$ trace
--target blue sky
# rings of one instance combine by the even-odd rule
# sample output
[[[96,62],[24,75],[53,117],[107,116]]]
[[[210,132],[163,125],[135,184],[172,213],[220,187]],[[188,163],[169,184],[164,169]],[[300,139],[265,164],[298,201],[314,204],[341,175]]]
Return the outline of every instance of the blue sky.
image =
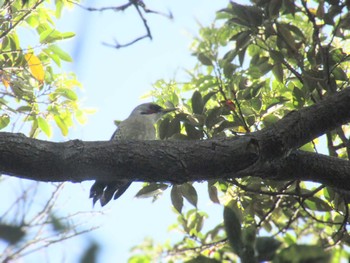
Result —
[[[89,12],[76,8],[72,11],[65,12],[57,27],[61,30],[75,31],[78,35],[73,40],[64,42],[64,46],[72,55],[74,60],[73,64],[66,64],[65,69],[74,71],[83,85],[84,89],[81,94],[83,105],[97,109],[96,113],[90,116],[87,124],[81,127],[77,127],[65,138],[61,138],[57,131],[54,140],[60,141],[70,139],[95,140],[108,140],[115,129],[113,120],[126,118],[132,109],[143,101],[139,98],[152,88],[152,83],[159,79],[175,78],[179,80],[187,80],[183,69],[191,69],[196,62],[189,49],[193,37],[197,35],[200,24],[206,26],[213,22],[216,11],[227,6],[228,0],[194,0],[190,1],[152,0],[149,8],[165,12],[171,11],[175,18],[171,20],[152,14],[146,16],[153,35],[153,41],[146,39],[132,46],[119,50],[104,46],[102,42],[113,43],[114,39],[124,43],[144,34],[144,28],[141,21],[135,14],[135,10],[128,10],[122,13],[108,12]],[[168,239],[174,242],[181,238],[181,234],[167,231],[168,226],[176,221],[177,216],[171,209],[168,190],[157,202],[152,204],[150,200],[135,199],[134,195],[140,188],[140,184],[134,184],[121,198],[102,209],[97,205],[93,211],[104,211],[104,215],[96,214],[94,218],[88,217],[88,221],[92,221],[101,228],[85,236],[88,240],[95,239],[103,245],[99,255],[100,262],[125,262],[129,256],[129,249],[133,246],[140,243],[147,235],[162,243]],[[81,184],[67,184],[62,194],[65,212],[91,211],[91,201],[87,197],[92,182],[85,182]],[[209,225],[213,225],[221,222],[222,208],[209,202],[205,190],[200,190],[200,199],[199,208],[210,212]],[[69,246],[71,253],[70,257],[74,258],[81,255],[85,244],[81,241],[77,247],[74,240],[66,242],[64,246]],[[98,1],[98,6],[110,6],[113,1]],[[84,6],[96,6],[97,1],[84,2]],[[205,188],[206,184],[197,184],[199,190]]]

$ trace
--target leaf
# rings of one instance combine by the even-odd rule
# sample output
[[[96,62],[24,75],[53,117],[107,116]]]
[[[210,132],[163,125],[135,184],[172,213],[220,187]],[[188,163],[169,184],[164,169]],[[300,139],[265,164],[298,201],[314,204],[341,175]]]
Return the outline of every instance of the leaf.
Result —
[[[191,259],[187,261],[184,262],[187,263],[219,263],[222,261],[219,261],[213,258],[206,257],[202,255],[200,255],[195,258]]]
[[[37,57],[32,53],[27,53],[29,54],[25,54],[24,56],[28,64],[29,68],[29,70],[35,79],[37,79],[39,82],[43,82],[45,73],[44,70],[43,66],[39,58]]]
[[[305,96],[303,92],[299,88],[295,87],[294,86],[293,93],[293,105],[297,108],[302,108],[304,106],[305,102],[305,97],[303,96]]]
[[[159,139],[163,140],[167,138],[166,135],[167,137],[167,131],[169,126],[170,120],[170,118],[166,118],[162,120],[161,121],[159,124],[158,129],[158,133]]]
[[[269,53],[271,57],[274,61],[276,63],[282,63],[284,60],[284,55],[279,51],[273,50],[272,49]]]
[[[243,246],[242,235],[241,222],[235,210],[236,205],[236,201],[235,200],[231,200],[224,208],[224,224],[227,237],[232,248],[234,252],[238,255],[240,255],[243,251],[242,252]]]
[[[17,108],[16,111],[19,112],[31,112],[33,108],[31,107],[33,106],[21,106]]]
[[[284,79],[283,70],[282,64],[278,63],[273,66],[272,71],[277,81],[281,82],[282,84],[283,82],[283,77]]]
[[[0,239],[1,239],[11,244],[15,244],[19,242],[25,235],[26,234],[24,230],[19,226],[12,225],[1,223],[0,226]]]
[[[38,116],[37,120],[38,124],[38,127],[50,138],[52,136],[52,132],[51,127],[45,119],[39,116]]]
[[[58,127],[60,128],[62,135],[67,136],[68,134],[68,128],[65,122],[60,117],[56,115],[55,117],[54,115],[54,119]]]
[[[69,228],[69,227],[64,220],[60,219],[53,214],[50,214],[50,218],[51,222],[50,222],[53,228],[53,230],[57,232],[58,233],[62,233],[66,232]]]
[[[208,191],[210,200],[214,203],[220,204],[220,201],[218,197],[218,191],[216,187],[216,186],[211,183],[208,182]]]
[[[239,33],[236,39],[236,50],[243,50],[250,44],[252,39],[251,38],[251,33],[253,33],[249,30],[245,31],[243,31]]]
[[[56,94],[57,93],[73,101],[76,101],[78,98],[77,94],[71,89],[67,88],[59,88],[56,90]]]
[[[193,94],[191,99],[192,103],[192,107],[193,113],[197,114],[201,114],[203,113],[203,109],[204,105],[203,104],[203,100],[200,92],[196,90]]]
[[[283,1],[279,0],[271,0],[269,4],[269,18],[273,18],[278,17],[280,8],[281,8],[282,4]]]
[[[0,116],[0,129],[2,129],[6,127],[10,122],[10,117],[6,114],[4,114]]]
[[[197,207],[198,197],[197,193],[195,189],[192,184],[188,183],[185,183],[180,186],[182,196],[190,203],[195,207]]]
[[[141,188],[143,189],[139,190],[135,196],[137,198],[145,198],[152,197],[161,193],[168,188],[168,186],[167,184],[155,183],[151,183]]]
[[[332,207],[325,201],[321,199],[314,196],[305,200],[305,206],[310,209],[316,211],[323,211],[325,212],[332,211]]]
[[[187,136],[191,139],[199,140],[200,139],[203,137],[203,132],[197,129],[192,125],[187,123],[184,124]]]
[[[330,261],[330,254],[325,251],[321,246],[313,245],[301,245],[293,244],[283,249],[275,256],[274,261],[275,262],[291,262],[291,259],[293,259],[292,263],[293,262],[310,262],[325,263],[329,263]]]
[[[70,55],[66,52],[62,50],[59,46],[55,45],[50,45],[48,49],[51,51],[61,59],[68,62],[72,62],[73,61]]]
[[[257,255],[258,253],[258,258],[259,262],[264,261],[269,261],[273,260],[274,257],[277,249],[280,247],[281,243],[281,242],[276,239],[272,237],[257,237],[256,240],[256,244],[255,244]]]
[[[80,124],[85,124],[87,122],[87,118],[86,114],[83,110],[77,109],[75,112],[75,117]]]
[[[48,43],[52,43],[58,40],[61,40],[70,38],[75,36],[76,35],[72,32],[68,32],[62,33],[52,28],[47,28],[42,32],[40,34],[40,40],[39,38],[40,43],[44,44]]]
[[[100,249],[100,245],[94,241],[93,240],[85,250],[82,255],[79,261],[79,263],[94,263],[98,262],[98,253]]]
[[[180,191],[179,186],[175,185],[174,184],[171,190],[171,200],[174,207],[177,211],[181,214],[181,213],[183,206],[183,198]]]
[[[198,60],[204,65],[208,66],[212,66],[213,65],[211,59],[203,53],[199,53],[197,56]]]
[[[166,134],[166,138],[169,138],[175,135],[180,133],[180,129],[181,127],[179,119],[175,117],[175,118],[172,119],[169,124],[167,128]]]
[[[210,99],[214,96],[214,95],[218,93],[217,91],[212,91],[208,93],[202,98],[203,107],[209,100]]]

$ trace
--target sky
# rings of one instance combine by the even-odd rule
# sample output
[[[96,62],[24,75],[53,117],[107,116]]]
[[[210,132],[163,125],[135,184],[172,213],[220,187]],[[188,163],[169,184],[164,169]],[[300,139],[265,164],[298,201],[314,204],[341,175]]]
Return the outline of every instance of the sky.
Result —
[[[101,42],[114,43],[115,39],[124,44],[144,34],[144,26],[133,9],[118,14],[110,11],[102,12],[88,12],[79,8],[69,11],[65,11],[57,26],[59,30],[76,32],[76,37],[61,44],[72,55],[74,63],[64,65],[64,70],[70,70],[76,73],[83,86],[80,96],[84,106],[97,109],[96,114],[90,115],[86,125],[75,127],[66,138],[60,136],[57,130],[52,140],[61,141],[76,139],[93,141],[98,140],[108,140],[116,128],[112,121],[125,119],[134,107],[141,103],[152,99],[143,100],[139,98],[152,88],[152,83],[159,79],[169,79],[186,80],[185,69],[192,69],[196,61],[189,48],[193,38],[198,35],[200,25],[206,26],[213,22],[217,10],[226,7],[228,0],[198,0],[186,1],[155,0],[146,2],[151,4],[148,8],[167,13],[171,11],[175,19],[170,20],[162,16],[151,14],[146,16],[154,40],[145,39],[127,48],[116,49],[105,46]],[[121,198],[102,209],[98,205],[93,209],[88,196],[92,181],[79,184],[67,183],[61,195],[62,213],[74,213],[80,211],[104,212],[86,218],[91,224],[100,225],[99,229],[84,236],[85,241],[72,239],[62,244],[62,252],[69,248],[70,253],[64,257],[66,262],[73,262],[77,260],[90,240],[95,240],[102,244],[99,256],[99,262],[126,262],[130,255],[128,250],[133,246],[141,243],[146,236],[152,237],[158,242],[163,242],[169,239],[173,242],[181,239],[181,234],[167,231],[168,226],[175,222],[177,215],[171,210],[170,191],[166,191],[163,197],[153,204],[150,199],[135,199],[134,196],[142,185],[134,183]],[[199,190],[199,208],[209,212],[208,227],[221,222],[222,207],[211,203],[205,191],[205,184],[197,183],[196,186]],[[114,1],[86,1],[82,5],[98,7],[111,6]],[[192,208],[187,203],[185,208]],[[56,262],[51,257],[51,262]]]

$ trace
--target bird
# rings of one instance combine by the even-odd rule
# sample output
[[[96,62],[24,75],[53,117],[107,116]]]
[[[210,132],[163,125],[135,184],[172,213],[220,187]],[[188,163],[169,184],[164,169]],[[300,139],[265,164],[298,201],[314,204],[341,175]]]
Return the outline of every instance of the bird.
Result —
[[[154,103],[143,103],[134,108],[129,117],[120,123],[117,129],[112,135],[111,140],[156,140],[156,130],[154,124],[166,113],[176,110],[176,108],[165,109]],[[114,200],[120,197],[127,189],[131,185],[132,181],[127,179],[123,180],[111,181],[96,180],[90,190],[90,196],[93,200],[93,206],[99,200],[102,207],[106,205],[114,196]]]

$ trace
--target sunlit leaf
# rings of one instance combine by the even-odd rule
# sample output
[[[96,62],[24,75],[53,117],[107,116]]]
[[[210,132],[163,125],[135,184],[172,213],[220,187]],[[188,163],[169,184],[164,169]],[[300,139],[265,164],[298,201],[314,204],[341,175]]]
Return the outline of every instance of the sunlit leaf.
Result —
[[[6,114],[4,114],[0,116],[0,129],[2,129],[6,127],[10,122],[10,117]]]
[[[59,88],[55,91],[68,99],[75,101],[79,98],[78,97],[74,90],[73,90],[69,88]]]
[[[38,124],[38,127],[49,137],[53,136],[52,135],[52,132],[51,127],[45,119],[39,116],[38,116],[37,120]]]
[[[56,115],[55,117],[54,115],[54,119],[58,127],[60,128],[62,135],[67,136],[68,134],[68,129],[67,125],[60,117]]]

